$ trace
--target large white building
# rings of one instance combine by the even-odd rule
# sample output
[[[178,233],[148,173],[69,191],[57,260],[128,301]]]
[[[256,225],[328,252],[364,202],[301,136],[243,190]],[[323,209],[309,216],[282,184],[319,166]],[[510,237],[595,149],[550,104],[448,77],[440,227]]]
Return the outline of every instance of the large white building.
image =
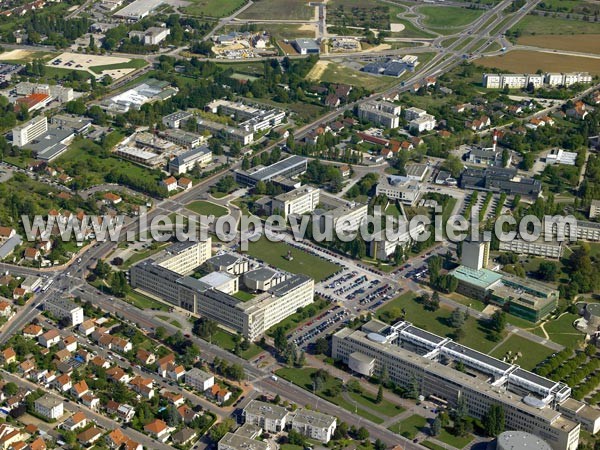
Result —
[[[70,299],[59,297],[55,297],[44,302],[44,310],[52,314],[55,318],[59,319],[68,318],[70,321],[72,326],[76,326],[83,323],[84,317],[83,308],[77,305]]]
[[[284,407],[256,400],[252,400],[244,409],[242,414],[245,422],[259,427],[265,431],[271,433],[276,433],[285,430],[289,418],[290,412]]]
[[[533,74],[491,74],[487,73],[483,75],[483,87],[487,88],[496,89],[507,87],[510,89],[524,89],[530,84],[537,89],[546,85],[551,86],[569,86],[576,83],[591,83],[592,77],[587,73],[559,73]]]
[[[419,133],[425,131],[429,131],[433,130],[436,126],[436,120],[434,116],[429,114],[424,115],[414,119],[409,122],[409,129],[413,132],[417,132]]]
[[[185,373],[185,384],[200,392],[204,392],[211,388],[214,384],[214,376],[208,373],[197,368],[193,368]]]
[[[278,214],[284,217],[294,214],[302,214],[314,211],[319,203],[320,195],[320,189],[309,186],[303,186],[288,192],[284,193],[274,197],[271,203],[271,210],[273,214]]]
[[[393,129],[399,127],[399,116],[401,112],[401,107],[390,102],[384,101],[370,101],[359,104],[358,109],[358,116],[361,120],[370,122],[384,127]]]
[[[239,122],[238,126],[243,129],[255,132],[269,129],[281,124],[286,115],[284,111],[275,109],[265,110],[239,102],[235,102],[227,100],[220,99],[210,102],[205,108],[212,113],[217,113],[233,117],[237,121]]]
[[[34,403],[35,412],[45,418],[49,420],[55,420],[60,418],[64,414],[64,409],[63,400],[60,398],[51,394],[47,394],[37,399]]]
[[[304,409],[299,409],[291,416],[291,428],[297,431],[301,434],[311,439],[317,440],[324,443],[328,443],[331,439],[336,428],[336,418],[332,416],[315,411]]]
[[[449,338],[438,336],[406,322],[399,322],[393,325],[374,320],[364,325],[361,330],[345,328],[332,336],[332,358],[347,364],[351,370],[365,376],[381,375],[385,367],[391,381],[398,385],[407,387],[417,382],[419,394],[445,402],[451,407],[456,406],[460,398],[465,400],[469,415],[480,419],[485,416],[492,405],[502,405],[507,429],[527,431],[539,436],[548,442],[554,450],[577,450],[581,425],[563,416],[556,407],[570,398],[571,390],[567,385],[547,379],[454,342]],[[463,372],[454,369],[454,364],[460,362],[467,370]]]
[[[48,122],[46,116],[40,115],[19,126],[12,129],[13,145],[19,147],[23,147],[48,131]]]
[[[406,177],[398,176],[385,176],[378,184],[376,188],[376,195],[385,195],[390,199],[398,200],[407,205],[414,206],[421,196],[421,184],[417,181],[411,180]]]
[[[203,146],[192,149],[175,157],[169,161],[169,172],[174,175],[179,175],[184,174],[191,170],[196,166],[205,167],[212,161],[212,151],[207,147]]]

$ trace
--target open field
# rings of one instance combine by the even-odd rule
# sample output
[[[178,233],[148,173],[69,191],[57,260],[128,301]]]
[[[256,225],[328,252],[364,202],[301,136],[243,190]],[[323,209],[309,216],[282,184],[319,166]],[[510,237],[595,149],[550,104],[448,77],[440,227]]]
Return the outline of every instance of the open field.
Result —
[[[259,241],[250,243],[248,251],[249,255],[259,259],[275,267],[294,273],[299,273],[304,274],[313,278],[318,282],[339,271],[341,267],[313,255],[291,247],[282,242],[271,242],[263,237]],[[293,257],[292,262],[286,259],[289,250]]]
[[[130,291],[125,298],[125,300],[140,309],[151,309],[155,310],[168,311],[168,306],[163,303],[146,296],[136,291]]]
[[[545,0],[538,5],[537,8],[542,10],[551,11],[565,12],[569,13],[570,12],[590,15],[600,11],[600,5],[597,1],[591,0]]]
[[[514,362],[526,370],[531,370],[539,363],[554,352],[553,350],[529,340],[516,335],[512,335],[503,343],[491,353],[491,356],[501,359],[506,355],[508,351],[511,351],[513,355],[517,352],[521,352],[522,356]]]
[[[349,68],[337,63],[322,60],[317,62],[307,76],[307,78],[316,81],[320,81],[334,83],[344,83],[364,88],[369,90],[378,91],[385,89],[398,82],[396,78],[391,77],[368,74]]]
[[[36,59],[40,59],[48,56],[53,53],[42,51],[32,51],[28,50],[16,49],[0,54],[0,61],[19,62],[25,63],[30,62]]]
[[[589,72],[594,75],[600,75],[600,59],[589,58],[538,52],[517,50],[498,56],[485,57],[478,61],[478,65],[490,68],[496,68],[505,71],[516,73],[534,73],[539,69],[548,72],[569,72],[576,71]]]
[[[221,17],[229,16],[235,11],[244,5],[247,2],[244,0],[186,0],[190,4],[181,9],[187,14],[198,16]]]
[[[57,56],[46,63],[47,67],[70,70],[78,70],[87,72],[100,78],[108,74],[113,80],[117,80],[147,64],[142,60],[133,60],[129,58],[109,56],[89,55],[66,52]]]
[[[592,34],[584,37],[577,35],[558,36],[556,35],[544,35],[526,36],[520,37],[517,41],[518,44],[554,49],[590,53],[596,53],[600,54],[600,34]]]
[[[218,329],[216,333],[211,336],[211,342],[228,351],[233,352],[235,348],[234,336],[228,332],[221,329]],[[247,360],[253,359],[262,352],[262,348],[257,345],[251,342],[248,349],[240,352],[239,356]]]
[[[552,320],[545,324],[544,328],[550,337],[551,340],[559,344],[566,346],[574,346],[582,341],[585,335],[577,330],[573,325],[573,322],[580,316],[577,314],[566,313],[556,320]]]
[[[419,432],[427,432],[428,428],[429,428],[427,420],[423,417],[417,414],[413,414],[404,420],[396,423],[389,427],[388,429],[393,432],[401,435],[409,439],[413,439],[417,436]]]
[[[520,31],[523,36],[528,35],[532,35],[557,34],[561,35],[566,34],[600,34],[600,22],[588,22],[541,16],[534,16],[528,15],[511,28],[511,31]]]
[[[299,19],[304,20],[314,18],[314,7],[309,7],[307,0],[272,0],[268,2],[262,1],[256,2],[239,16],[240,19],[265,20],[272,20],[285,19],[290,20]]]
[[[220,217],[226,215],[228,211],[225,207],[210,202],[199,200],[190,203],[186,205],[186,208],[198,214],[208,216],[213,215],[216,217]]]
[[[421,13],[426,16],[423,22],[425,26],[436,29],[457,28],[461,28],[466,26],[475,20],[483,14],[483,10],[470,9],[457,7],[445,6],[422,6],[417,10]]]
[[[414,38],[431,38],[435,36],[433,34],[421,29],[416,27],[413,23],[407,20],[398,19],[394,19],[394,23],[398,24],[402,24],[404,27],[402,31],[398,32],[393,32],[391,37]]]

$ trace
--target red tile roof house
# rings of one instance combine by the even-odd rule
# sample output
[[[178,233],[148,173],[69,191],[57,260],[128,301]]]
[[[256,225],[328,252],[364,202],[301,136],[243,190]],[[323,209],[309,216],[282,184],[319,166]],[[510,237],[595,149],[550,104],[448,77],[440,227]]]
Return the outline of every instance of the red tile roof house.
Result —
[[[155,420],[151,422],[144,426],[144,431],[159,441],[164,442],[169,439],[169,430],[167,424],[163,421],[159,419],[155,419]]]
[[[183,177],[178,180],[178,186],[183,189],[186,190],[190,189],[193,185],[193,181],[187,178]]]
[[[62,393],[66,392],[70,390],[72,386],[72,382],[70,377],[68,374],[64,374],[56,378],[52,384],[55,389]]]
[[[27,293],[27,291],[25,289],[18,287],[13,290],[13,300],[17,300],[22,297],[24,297]]]
[[[39,344],[45,348],[49,348],[57,344],[61,339],[58,330],[52,329],[41,335],[38,339]]]
[[[29,261],[37,261],[40,259],[41,255],[39,250],[35,248],[31,247],[29,247],[25,249],[24,254],[24,258]]]
[[[139,349],[136,355],[136,357],[142,364],[147,365],[153,364],[156,360],[156,357],[154,353],[146,351],[145,349]]]
[[[170,192],[177,189],[177,180],[172,176],[161,181],[161,183],[165,188],[166,186],[167,191]]]
[[[84,412],[78,411],[68,418],[59,426],[63,429],[71,431],[87,426],[88,420]]]
[[[86,381],[85,380],[81,380],[80,382],[74,384],[71,389],[71,395],[72,395],[78,399],[82,397],[89,392],[89,388]]]
[[[104,194],[103,198],[106,203],[115,205],[119,204],[122,200],[122,199],[119,195],[109,192],[105,194]]]
[[[104,433],[103,430],[96,427],[92,427],[88,429],[77,435],[77,440],[81,445],[88,446],[92,445],[102,437]]]

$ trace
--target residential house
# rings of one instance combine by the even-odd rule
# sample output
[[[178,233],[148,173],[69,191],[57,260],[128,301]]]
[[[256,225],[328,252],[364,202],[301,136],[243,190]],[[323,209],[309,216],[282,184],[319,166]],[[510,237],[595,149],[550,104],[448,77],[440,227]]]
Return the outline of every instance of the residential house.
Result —
[[[72,415],[63,422],[60,427],[65,430],[71,431],[75,431],[76,429],[83,428],[87,426],[89,422],[84,412],[78,411]]]
[[[144,431],[159,441],[164,442],[169,438],[169,430],[167,424],[163,421],[159,419],[155,419],[155,420],[151,422],[144,426]]]
[[[168,403],[173,405],[176,407],[178,407],[184,404],[185,400],[182,394],[169,391],[163,391],[161,394],[163,398],[165,398],[168,402]]]
[[[105,203],[113,205],[116,205],[122,202],[122,198],[118,195],[111,192],[107,192],[109,193],[104,194],[103,198]]]
[[[12,311],[11,304],[5,301],[0,301],[0,317],[3,317],[8,318],[12,316]]]
[[[185,384],[200,392],[204,392],[213,387],[214,383],[214,376],[206,372],[196,368],[193,368],[185,373]]]
[[[191,189],[191,188],[193,185],[193,183],[191,179],[185,177],[181,177],[178,181],[178,187],[184,190],[186,190]]]
[[[71,389],[71,395],[79,399],[89,392],[89,388],[86,381],[85,380],[81,380],[81,381],[74,384]]]
[[[129,387],[135,392],[144,398],[149,399],[153,398],[154,394],[153,384],[153,380],[149,378],[144,378],[140,376],[135,376],[129,383]]]
[[[344,177],[348,177],[351,175],[351,171],[350,166],[346,165],[343,165],[339,167],[340,172],[343,178]]]
[[[38,343],[45,348],[49,348],[59,343],[61,339],[59,332],[55,329],[52,329],[38,337]]]
[[[69,335],[61,341],[59,343],[59,348],[64,349],[70,352],[74,352],[77,350],[78,342],[77,344],[77,340],[74,335]]]
[[[81,403],[91,409],[95,411],[99,410],[100,402],[99,398],[89,392],[81,397]]]
[[[93,333],[96,328],[96,326],[95,319],[87,319],[78,326],[78,331],[83,334],[83,335],[88,336]]]
[[[167,372],[167,377],[176,381],[179,381],[185,374],[185,368],[181,365],[171,364],[168,369]]]
[[[24,297],[27,293],[28,292],[24,289],[20,287],[16,287],[13,291],[13,300],[17,300]]]
[[[16,362],[17,358],[16,357],[16,353],[12,347],[10,347],[3,350],[0,354],[0,361],[3,365],[10,364],[14,362]]]
[[[45,441],[41,438],[43,437],[38,437],[33,441],[29,443],[25,450],[46,450],[47,447]]]
[[[104,431],[94,426],[89,428],[77,435],[77,440],[80,445],[86,446],[90,446],[100,439],[104,435]]]
[[[113,366],[115,367],[112,367],[106,371],[107,376],[113,381],[124,383],[128,383],[130,379],[129,375],[126,374],[124,370],[117,366]]]
[[[178,415],[185,424],[189,424],[190,423],[197,418],[198,415],[193,409],[186,405],[183,405],[177,408]]]
[[[171,176],[161,181],[161,183],[167,190],[169,192],[176,190],[178,185],[177,184],[177,180],[172,176]]]
[[[197,433],[196,430],[192,429],[188,427],[185,427],[180,430],[172,435],[171,438],[174,444],[181,446],[189,444],[195,438]]]
[[[59,392],[64,393],[70,390],[72,386],[72,382],[71,377],[67,374],[62,374],[53,381],[52,386],[54,388],[59,391]]]
[[[66,361],[70,359],[71,357],[71,352],[65,349],[62,349],[57,351],[54,355],[54,362],[57,363]]]
[[[110,367],[110,363],[105,359],[100,356],[96,356],[89,362],[92,364],[96,366],[97,367],[101,367],[105,369],[107,369]]]
[[[149,365],[153,364],[156,360],[156,356],[155,354],[144,349],[139,349],[136,355],[136,357],[141,364],[145,365]]]
[[[218,384],[214,384],[208,392],[208,396],[214,400],[218,403],[221,404],[225,402],[231,398],[231,392],[224,388],[221,388]]]
[[[39,261],[41,257],[40,251],[38,249],[31,247],[27,247],[24,251],[24,256],[25,260],[30,261]]]
[[[164,378],[166,377],[168,368],[169,368],[169,364],[171,364],[175,362],[175,355],[171,353],[157,360],[157,373],[163,377]]]
[[[126,404],[122,404],[112,400],[109,400],[105,406],[106,412],[110,415],[116,416],[117,418],[126,423],[131,421],[135,415],[135,409],[133,406]]]

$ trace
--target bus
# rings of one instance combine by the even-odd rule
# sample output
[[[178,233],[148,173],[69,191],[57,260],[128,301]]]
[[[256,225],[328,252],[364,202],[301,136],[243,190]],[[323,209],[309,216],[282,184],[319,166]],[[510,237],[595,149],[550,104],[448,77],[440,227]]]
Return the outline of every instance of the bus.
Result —
[[[50,279],[42,288],[41,291],[44,292],[49,288],[54,281],[54,279]]]

